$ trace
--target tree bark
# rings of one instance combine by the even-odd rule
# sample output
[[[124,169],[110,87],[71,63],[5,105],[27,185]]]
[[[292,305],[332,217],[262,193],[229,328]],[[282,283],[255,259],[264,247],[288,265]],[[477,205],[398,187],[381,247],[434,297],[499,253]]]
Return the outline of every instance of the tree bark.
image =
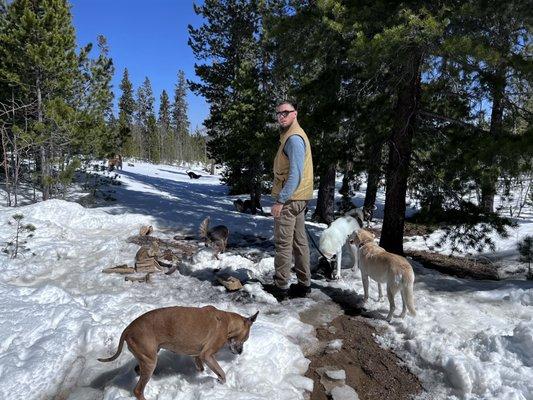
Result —
[[[367,154],[368,170],[367,169],[368,176],[367,181],[367,185],[363,207],[368,210],[372,211],[374,209],[378,187],[381,177],[381,163],[383,144],[382,140],[373,143],[369,146],[369,150]]]
[[[48,165],[46,150],[45,145],[41,144],[39,148],[40,164],[40,169],[42,192],[42,200],[48,200],[50,196]],[[43,120],[42,99],[40,83],[40,78],[38,77],[36,81],[37,99],[37,110],[38,122],[42,124]]]
[[[386,174],[386,195],[384,217],[380,245],[388,251],[398,254],[403,254],[403,237],[405,218],[405,213],[408,171],[412,148],[412,140],[416,127],[416,120],[420,94],[420,70],[422,55],[418,50],[414,50],[407,58],[405,68],[406,79],[400,83],[396,106],[392,136],[389,140],[389,153]]]
[[[325,223],[329,225],[334,219],[334,203],[335,181],[335,164],[330,164],[323,175],[320,176],[319,190],[318,193],[317,206],[312,218],[315,221]]]
[[[343,178],[341,187],[339,190],[339,194],[343,195],[341,196],[351,197],[350,190],[350,184],[352,183],[353,179],[353,163],[350,161],[346,162],[345,171]]]
[[[4,168],[5,178],[5,183],[7,198],[7,206],[10,207],[11,205],[11,189],[9,173],[8,149],[7,148],[7,134],[4,127],[2,127],[0,133],[1,133],[3,161],[2,163]]]
[[[492,79],[492,91],[493,103],[491,113],[490,136],[496,139],[501,135],[503,124],[503,113],[504,109],[503,100],[506,83],[505,72],[506,72],[504,67],[499,67]],[[485,212],[493,212],[494,208],[494,198],[496,193],[498,176],[489,175],[481,187],[481,203],[480,205]],[[495,161],[495,157],[493,157],[493,161]]]

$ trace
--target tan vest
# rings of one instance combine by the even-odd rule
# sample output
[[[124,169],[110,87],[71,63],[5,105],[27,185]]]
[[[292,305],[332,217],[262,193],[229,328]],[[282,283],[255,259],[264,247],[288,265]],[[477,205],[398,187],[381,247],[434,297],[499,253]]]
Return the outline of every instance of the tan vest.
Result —
[[[280,144],[274,160],[274,180],[272,190],[272,195],[277,198],[288,178],[290,165],[289,160],[283,151],[286,142],[289,137],[293,135],[298,135],[302,137],[305,143],[305,152],[303,172],[300,183],[290,198],[290,200],[309,200],[313,198],[313,168],[311,148],[310,143],[307,136],[303,130],[299,125],[296,120],[285,132],[280,135]]]

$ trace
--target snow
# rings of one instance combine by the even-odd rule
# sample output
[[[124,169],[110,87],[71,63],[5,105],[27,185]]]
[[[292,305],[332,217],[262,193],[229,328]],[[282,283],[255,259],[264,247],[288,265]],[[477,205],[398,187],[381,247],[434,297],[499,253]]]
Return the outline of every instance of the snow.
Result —
[[[345,380],[346,378],[346,374],[344,370],[328,370],[324,372],[330,379],[337,380]]]
[[[340,282],[314,281],[310,298],[278,302],[263,290],[260,281],[268,281],[273,273],[272,218],[237,213],[218,175],[210,176],[198,169],[201,179],[189,180],[184,168],[135,162],[134,168],[124,163],[124,171],[119,171],[121,186],[111,186],[116,202],[105,206],[85,208],[74,202],[54,200],[23,206],[16,209],[0,206],[0,245],[12,240],[15,228],[7,223],[15,213],[24,214],[23,222],[35,225],[34,236],[27,239],[27,250],[14,259],[0,253],[0,301],[4,310],[0,315],[0,399],[30,399],[107,400],[134,399],[132,391],[137,379],[133,369],[135,362],[127,349],[112,363],[99,363],[96,358],[114,354],[122,330],[136,317],[152,309],[173,305],[198,306],[211,305],[248,316],[260,311],[241,356],[234,356],[225,348],[216,357],[227,375],[227,383],[220,386],[211,370],[197,373],[191,358],[161,351],[157,370],[145,390],[146,399],[303,399],[313,388],[313,381],[304,376],[309,364],[301,348],[315,339],[312,327],[300,321],[299,313],[330,300],[321,289],[329,287],[343,291],[345,297],[357,303],[362,297],[362,286],[359,272],[344,268]],[[388,310],[388,301],[377,302],[377,286],[372,282],[364,316],[379,329],[375,338],[382,346],[394,350],[413,373],[419,377],[426,391],[419,399],[533,399],[533,282],[514,279],[502,281],[477,281],[447,276],[411,261],[414,268],[416,317],[394,318],[389,325],[384,319]],[[132,264],[138,246],[127,242],[129,236],[136,235],[141,225],[154,225],[154,236],[169,240],[175,235],[196,235],[199,224],[209,214],[212,225],[225,224],[231,231],[228,251],[215,260],[209,249],[202,248],[182,270],[171,275],[154,275],[151,284],[125,282],[122,276],[101,273],[102,269],[124,263]],[[502,261],[510,260],[517,238],[531,230],[533,218],[525,212],[516,233],[498,243],[497,251]],[[230,294],[211,283],[216,271],[230,272],[243,280],[244,290]],[[307,227],[317,240],[324,225],[308,223]],[[335,341],[329,348],[342,350],[342,341]],[[270,203],[265,199],[264,210],[268,212]],[[350,259],[346,254],[345,267],[350,267]],[[313,248],[312,263],[317,258]],[[423,245],[410,241],[409,246]]]
[[[342,348],[343,342],[341,339],[337,339],[330,341],[327,346],[327,351],[330,352],[336,352],[340,350]]]
[[[338,386],[334,387],[331,391],[331,396],[333,400],[359,400],[359,398],[355,390],[347,385],[342,385],[344,386]]]

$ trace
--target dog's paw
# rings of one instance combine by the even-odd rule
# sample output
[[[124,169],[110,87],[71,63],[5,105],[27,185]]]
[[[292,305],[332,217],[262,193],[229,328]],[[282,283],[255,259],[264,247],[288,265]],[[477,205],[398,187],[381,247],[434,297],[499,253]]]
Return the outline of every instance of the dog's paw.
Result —
[[[336,273],[334,274],[333,275],[333,279],[335,280],[339,280],[341,279],[341,275]]]

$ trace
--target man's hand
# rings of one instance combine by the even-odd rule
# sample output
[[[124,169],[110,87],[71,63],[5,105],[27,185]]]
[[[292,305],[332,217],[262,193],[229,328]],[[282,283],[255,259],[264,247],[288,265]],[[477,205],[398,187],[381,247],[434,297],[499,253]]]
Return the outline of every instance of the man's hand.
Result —
[[[271,213],[274,218],[278,218],[281,214],[282,209],[284,205],[280,203],[276,203],[272,206],[271,211]]]

